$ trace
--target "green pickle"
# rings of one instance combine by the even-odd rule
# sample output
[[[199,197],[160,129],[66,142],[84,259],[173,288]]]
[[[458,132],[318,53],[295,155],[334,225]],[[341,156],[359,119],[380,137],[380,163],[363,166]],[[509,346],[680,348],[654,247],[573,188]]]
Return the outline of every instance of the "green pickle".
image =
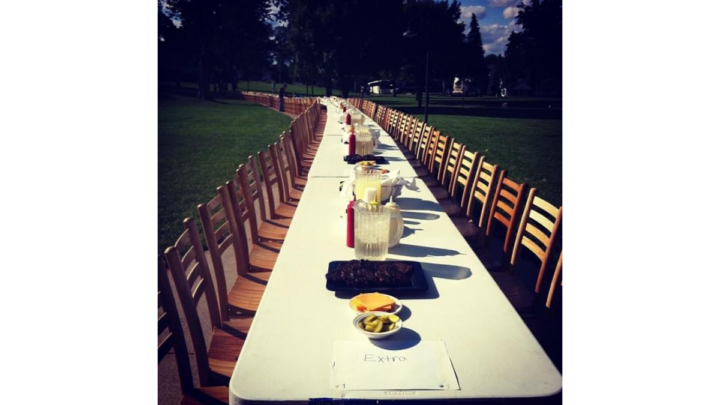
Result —
[[[397,328],[397,324],[401,319],[395,315],[384,315],[380,316],[370,315],[361,321],[359,325],[360,328],[366,331],[375,333],[379,333],[391,331]]]

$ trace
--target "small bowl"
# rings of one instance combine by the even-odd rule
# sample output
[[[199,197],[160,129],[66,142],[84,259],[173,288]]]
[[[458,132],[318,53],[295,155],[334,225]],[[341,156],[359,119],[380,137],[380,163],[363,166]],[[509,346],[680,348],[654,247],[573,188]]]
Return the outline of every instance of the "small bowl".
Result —
[[[369,312],[356,316],[353,321],[353,325],[355,329],[369,338],[378,340],[386,338],[396,333],[402,329],[402,325],[403,323],[401,319],[396,323],[395,329],[385,332],[376,333],[367,331],[361,328],[359,325],[361,321],[371,315],[379,316],[388,315],[388,313],[382,312]]]
[[[351,310],[357,314],[363,314],[371,312],[381,313],[382,314],[387,315],[391,314],[396,315],[402,310],[403,306],[401,301],[394,297],[386,294],[381,294],[388,297],[394,301],[395,305],[394,310],[389,312],[379,311],[368,311],[362,312],[353,307],[352,302],[352,298],[348,304]],[[356,295],[353,299],[357,297]]]

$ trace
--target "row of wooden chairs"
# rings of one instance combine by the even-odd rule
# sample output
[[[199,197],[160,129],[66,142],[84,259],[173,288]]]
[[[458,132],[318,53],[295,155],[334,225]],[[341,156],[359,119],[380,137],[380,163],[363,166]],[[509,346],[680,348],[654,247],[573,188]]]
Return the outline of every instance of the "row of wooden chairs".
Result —
[[[317,98],[305,97],[284,97],[284,106],[285,112],[295,115],[299,115],[308,109],[312,104],[317,102]],[[239,91],[240,94],[244,100],[259,104],[276,109],[279,107],[279,96],[273,94],[244,91]]]
[[[367,114],[398,142],[419,177],[424,180],[429,189],[464,237],[477,248],[479,255],[491,270],[507,270],[502,273],[492,273],[498,283],[513,290],[511,300],[518,310],[529,310],[540,302],[550,307],[559,281],[562,262],[558,260],[551,284],[547,285],[545,276],[552,260],[561,250],[558,241],[563,207],[556,207],[538,196],[536,188],[531,188],[527,193],[527,185],[510,179],[507,172],[488,162],[485,157],[415,117],[366,100],[350,99],[349,102]],[[523,294],[519,279],[514,276],[523,250],[528,250],[541,261],[534,282],[534,294]],[[489,245],[496,228],[501,228],[502,254],[498,261],[493,259]]]
[[[319,104],[315,103],[291,122],[290,131],[282,134],[278,141],[240,165],[234,179],[217,188],[217,194],[210,201],[197,206],[207,250],[203,247],[202,237],[193,218],[184,219],[184,230],[173,246],[166,249],[163,262],[161,257],[159,269],[159,330],[161,341],[159,348],[159,361],[170,348],[175,346],[185,403],[204,403],[221,399],[227,401],[227,385],[283,243],[290,226],[307,177],[303,173],[303,167],[309,169],[312,163],[312,148],[316,146],[324,128],[324,115]],[[185,344],[182,332],[172,313],[176,311],[167,274],[168,268],[172,276],[178,300],[181,304],[196,357],[200,388],[192,387],[192,376],[188,377],[186,351],[176,349]],[[212,334],[209,342],[204,338],[201,318],[208,319],[212,328]],[[306,149],[296,150],[296,145],[303,145]],[[296,156],[303,156],[303,166]],[[205,305],[199,305],[204,297]]]

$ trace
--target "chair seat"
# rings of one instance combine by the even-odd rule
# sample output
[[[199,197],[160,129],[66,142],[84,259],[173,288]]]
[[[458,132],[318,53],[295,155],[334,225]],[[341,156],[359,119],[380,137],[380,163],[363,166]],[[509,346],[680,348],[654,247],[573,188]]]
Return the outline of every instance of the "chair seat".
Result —
[[[229,388],[226,386],[218,386],[216,387],[206,387],[196,388],[192,394],[182,397],[181,405],[203,405],[228,404],[229,398]]]
[[[211,371],[217,374],[216,379],[218,384],[226,384],[231,376],[253,319],[250,315],[245,317],[224,322],[222,327],[214,328],[208,351],[208,358]],[[227,377],[227,380],[221,377]]]
[[[307,178],[299,177],[295,177],[294,180],[295,184],[295,188],[302,191],[305,187],[307,183]]]
[[[289,194],[290,198],[294,200],[299,201],[302,196],[302,191],[293,188],[289,188]]]
[[[423,180],[427,187],[440,187],[441,185],[439,181],[434,177],[432,175],[428,174],[427,176],[420,176],[422,181]]]
[[[435,199],[438,200],[448,199],[450,195],[446,189],[442,187],[429,187],[429,190],[432,194]]]
[[[285,228],[289,228],[291,224],[292,218],[278,218],[274,219],[269,219],[264,222],[266,222],[275,226],[277,226]]]
[[[249,259],[252,270],[265,271],[272,271],[273,269],[282,245],[281,243],[271,241],[267,241],[254,244],[253,245],[250,251],[250,259]]]
[[[473,223],[471,219],[465,218],[451,218],[451,220],[463,237],[468,238],[472,238],[478,236],[480,232],[478,227]]]
[[[411,167],[415,168],[419,168],[423,167],[423,163],[417,160],[409,160],[408,162],[411,166]],[[414,159],[414,156],[413,157]]]
[[[280,203],[275,209],[276,214],[281,217],[286,218],[293,218],[295,213],[296,207],[293,206],[288,204],[282,203]]]
[[[458,203],[453,200],[449,199],[446,199],[438,201],[441,206],[447,215],[451,217],[463,217],[462,213],[462,209]]]
[[[257,273],[251,273],[238,276],[235,283],[228,293],[228,303],[232,309],[236,309],[242,312],[254,314],[257,310],[259,304],[266,287],[268,281],[272,273],[270,272],[261,272]],[[231,317],[235,316],[231,311]]]
[[[429,172],[425,167],[424,167],[421,166],[414,169],[418,177],[428,177],[430,173]]]
[[[525,314],[532,313],[534,302],[534,294],[526,289],[518,277],[513,275],[508,272],[490,272],[490,274],[498,286],[513,306],[517,312]]]
[[[261,239],[277,241],[284,241],[288,230],[288,226],[283,226],[269,222],[262,222],[259,227],[258,234]]]

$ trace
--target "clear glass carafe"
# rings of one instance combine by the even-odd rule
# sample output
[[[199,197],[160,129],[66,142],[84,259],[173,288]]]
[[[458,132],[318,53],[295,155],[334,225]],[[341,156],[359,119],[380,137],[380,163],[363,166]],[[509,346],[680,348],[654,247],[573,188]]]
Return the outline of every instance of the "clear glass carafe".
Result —
[[[390,220],[390,210],[375,202],[369,204],[359,199],[354,205],[354,222],[355,257],[358,259],[382,261],[386,258],[388,251],[389,232]]]
[[[356,198],[360,200],[364,198],[366,189],[373,188],[377,191],[375,198],[375,202],[379,203],[381,202],[382,188],[381,186],[382,182],[382,171],[371,167],[363,166],[357,166],[355,169],[354,190]],[[359,154],[361,152],[355,152]]]

